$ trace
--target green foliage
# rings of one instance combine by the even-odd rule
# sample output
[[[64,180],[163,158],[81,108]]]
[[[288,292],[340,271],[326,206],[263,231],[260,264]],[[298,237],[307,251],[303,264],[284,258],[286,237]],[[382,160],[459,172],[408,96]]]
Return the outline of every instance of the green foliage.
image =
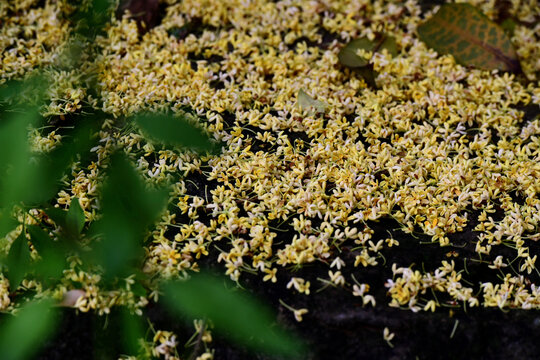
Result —
[[[31,275],[46,286],[60,281],[69,255],[77,254],[83,259],[85,266],[97,265],[102,268],[105,285],[113,285],[121,277],[136,275],[132,290],[138,296],[146,295],[145,284],[152,282],[140,269],[144,256],[143,245],[149,229],[167,203],[167,189],[151,189],[139,175],[125,154],[118,150],[111,155],[105,180],[100,190],[101,218],[85,227],[85,215],[77,197],[72,198],[68,211],[51,206],[50,201],[58,192],[60,180],[75,160],[84,162],[95,139],[95,135],[104,118],[102,113],[79,115],[75,130],[63,138],[62,144],[47,154],[38,154],[31,151],[29,141],[29,130],[40,126],[39,104],[47,85],[39,75],[25,81],[11,82],[0,87],[0,237],[20,224],[13,215],[16,210],[29,217],[29,208],[41,209],[59,227],[53,233],[48,224],[28,225],[22,223],[22,232],[12,243],[8,254],[1,262],[13,293],[25,277]],[[275,316],[251,297],[224,289],[222,281],[208,275],[196,275],[189,282],[166,283],[164,300],[176,314],[194,317],[207,317],[215,323],[218,331],[227,332],[234,341],[269,352],[290,355],[299,349],[298,341],[273,324]],[[53,332],[58,316],[51,300],[26,303],[15,316],[8,319],[0,326],[0,358],[10,360],[27,359],[40,349],[37,345]],[[185,117],[162,113],[142,113],[131,118],[149,140],[168,146],[215,153],[220,148],[203,130],[190,124]],[[73,20],[75,27],[74,36],[64,55],[71,59],[64,66],[75,66],[86,46],[101,32],[112,14],[111,0],[95,0],[74,12]],[[120,317],[124,338],[124,347],[131,355],[139,352],[137,339],[144,338],[143,320],[123,309]],[[326,105],[309,97],[299,93],[299,103],[323,113]],[[40,256],[35,260],[31,259],[30,244]]]
[[[38,112],[33,109],[27,112],[11,111],[2,113],[2,117],[0,125],[0,207],[5,208],[9,208],[13,206],[17,200],[35,200],[34,195],[41,196],[29,187],[33,181],[32,176],[36,176],[37,169],[35,162],[31,162],[32,157],[30,151],[27,141],[28,132],[27,128],[36,122],[38,118]]]
[[[217,331],[221,332],[233,341],[247,346],[253,349],[261,350],[269,353],[293,356],[300,353],[302,346],[299,340],[275,326],[275,318],[268,309],[252,298],[247,296],[239,291],[233,291],[225,287],[226,280],[206,274],[198,274],[193,276],[187,281],[170,282],[164,286],[164,300],[170,309],[180,315],[186,315],[193,319],[200,318],[208,318],[214,325]]]
[[[358,53],[362,50],[369,54],[380,52],[382,52],[385,48],[392,57],[397,56],[398,52],[396,41],[394,37],[384,34],[380,34],[373,40],[371,40],[366,37],[359,38],[351,41],[342,48],[338,54],[338,58],[341,64],[352,69],[366,81],[370,86],[374,87],[376,86],[375,81],[377,74],[370,63],[371,57],[360,56]]]
[[[504,30],[509,37],[513,36],[515,29],[518,24],[515,20],[511,18],[506,18],[501,24],[500,22],[500,27]]]
[[[141,130],[147,137],[164,145],[176,147],[185,147],[201,151],[216,151],[216,146],[210,140],[208,136],[203,131],[189,123],[184,116],[177,117],[164,113],[143,113],[134,117],[134,121]]]
[[[28,207],[43,205],[56,194],[60,184],[59,180],[73,160],[82,152],[90,146],[92,127],[83,125],[70,136],[63,145],[46,154],[31,153],[29,141],[29,129],[38,125],[40,120],[37,104],[30,104],[24,112],[19,99],[13,96],[16,92],[22,94],[34,91],[33,95],[39,100],[40,96],[35,90],[44,87],[34,82],[42,77],[34,76],[27,83],[11,82],[0,90],[1,109],[0,114],[0,235],[4,235],[15,227],[17,221],[11,216],[15,207],[25,211]],[[48,234],[38,227],[33,226],[23,229],[20,235],[12,244],[7,257],[4,262],[12,291],[16,289],[26,274],[34,271],[45,280],[60,276],[64,265],[65,254],[59,250],[51,240]],[[32,262],[27,237],[27,230],[32,242],[42,259],[36,263]],[[77,219],[77,214],[74,213],[68,216],[69,223],[63,224],[68,229]]]
[[[60,280],[67,256],[73,252],[81,254],[87,263],[99,265],[103,268],[104,279],[110,283],[119,277],[137,274],[141,276],[140,267],[143,257],[143,242],[149,227],[165,207],[167,196],[166,189],[150,189],[123,153],[118,151],[111,156],[106,179],[101,189],[101,216],[84,234],[85,216],[78,199],[73,197],[68,211],[52,207],[45,207],[45,212],[60,228],[58,239],[54,240],[40,225],[25,226],[19,237],[14,241],[4,262],[12,290],[16,288],[27,274],[32,273],[46,284]],[[14,112],[2,121],[0,165],[2,171],[1,194],[2,220],[10,218],[11,207],[15,205],[44,203],[57,191],[59,179],[73,160],[81,158],[91,145],[94,128],[80,124],[71,139],[50,153],[39,156],[30,152],[28,141],[28,127],[36,123],[38,115],[35,111],[30,113]],[[207,275],[200,275],[186,283],[166,284],[165,302],[176,312],[194,317],[208,317],[215,323],[218,331],[228,332],[233,340],[255,349],[290,355],[298,348],[298,342],[278,328],[272,326],[274,317],[252,298],[225,289],[220,281]],[[155,141],[172,146],[185,146],[199,150],[214,150],[214,144],[202,131],[185,121],[168,115],[147,113],[134,118],[137,125]],[[29,305],[0,329],[17,337],[28,339],[29,326],[38,325],[29,336],[34,341],[49,333],[54,325],[54,313],[50,308],[50,301]],[[131,353],[135,353],[138,345],[136,340],[144,335],[141,319],[126,312],[122,317],[125,339],[125,348]],[[24,359],[31,355],[29,347],[10,346],[4,341],[1,346],[12,359]],[[88,236],[97,238],[89,252],[82,252],[79,239]],[[31,261],[29,240],[40,256],[39,260]],[[138,282],[132,287],[144,296],[144,287]],[[310,98],[309,103],[320,107],[320,103]]]
[[[68,247],[63,239],[56,241],[54,241],[48,233],[38,226],[35,225],[31,226],[27,226],[26,229],[30,236],[30,241],[40,256],[42,258],[36,262],[28,269],[29,271],[34,270],[36,277],[47,284],[57,282],[61,277],[66,265],[66,256],[71,252],[70,250],[74,247]]]
[[[115,0],[90,0],[86,6],[79,5],[76,10],[71,19],[75,26],[75,37],[79,36],[87,39],[91,41],[102,32],[108,21],[110,21],[114,10]]]
[[[9,80],[0,87],[0,113],[17,111],[21,113],[27,113],[31,112],[30,110],[40,103],[43,99],[44,94],[48,84],[44,76],[37,74],[31,74],[23,80]]]
[[[39,100],[42,95],[38,92],[43,90],[43,85],[35,83],[43,77],[33,76],[26,82],[11,82],[0,89],[0,237],[13,227],[13,219],[9,216],[14,206],[38,206],[43,205],[57,193],[60,183],[59,181],[72,161],[89,150],[92,139],[92,135],[99,122],[90,120],[81,125],[69,136],[63,144],[46,154],[39,154],[31,152],[29,141],[29,129],[38,126],[41,120],[38,110]],[[30,103],[25,105],[20,102],[26,99],[22,94],[28,94]],[[16,98],[13,94],[22,95],[21,99]],[[35,102],[30,101],[33,97]]]
[[[43,300],[31,302],[22,307],[16,315],[5,320],[0,329],[0,352],[2,360],[19,360],[28,359],[40,349],[35,345],[42,342],[54,332],[57,321],[57,312],[52,306],[53,304],[51,300]]]
[[[341,64],[351,68],[358,68],[367,66],[370,59],[359,55],[357,51],[362,50],[373,53],[380,52],[385,48],[394,58],[398,54],[396,41],[394,37],[386,35],[382,35],[373,40],[364,37],[353,40],[344,46],[338,54],[338,58]]]
[[[66,231],[72,234],[76,235],[80,234],[84,226],[85,222],[85,217],[84,212],[79,202],[78,198],[74,197],[70,204],[69,210],[65,217],[65,225]]]
[[[141,317],[130,313],[126,309],[122,309],[120,314],[121,318],[122,328],[124,332],[123,340],[124,344],[123,343],[124,347],[129,354],[137,354],[139,351],[139,339],[144,339],[145,333],[145,325]]]
[[[5,262],[8,269],[7,277],[10,282],[11,289],[16,289],[24,277],[30,266],[31,260],[30,252],[27,239],[23,231],[13,242]]]
[[[112,156],[106,181],[101,191],[102,217],[91,226],[91,234],[100,237],[100,241],[93,246],[91,256],[88,260],[102,266],[106,278],[111,279],[118,276],[127,276],[135,268],[143,254],[143,241],[147,227],[153,223],[166,204],[166,190],[148,190],[143,181],[129,162],[125,155],[117,153]]]
[[[353,40],[344,46],[338,54],[338,58],[341,64],[351,68],[354,68],[366,66],[369,64],[369,59],[358,55],[358,50],[362,49],[368,51],[372,51],[375,46],[374,42],[365,37]]]
[[[456,61],[464,65],[489,70],[495,69],[513,72],[520,72],[521,70],[518,58],[509,38],[502,28],[492,22],[471,4],[444,4],[433,17],[418,27],[417,31],[421,40],[441,54],[452,54]]]

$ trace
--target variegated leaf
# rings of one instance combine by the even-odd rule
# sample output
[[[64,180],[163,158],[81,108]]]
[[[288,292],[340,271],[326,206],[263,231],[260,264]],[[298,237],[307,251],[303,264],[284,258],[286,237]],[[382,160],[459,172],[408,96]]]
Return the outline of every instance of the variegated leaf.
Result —
[[[521,68],[515,50],[503,29],[491,21],[471,4],[444,4],[433,17],[418,27],[417,31],[421,40],[441,54],[452,54],[458,63],[468,66],[473,66],[481,69],[492,70],[497,69],[505,71],[519,72]]]

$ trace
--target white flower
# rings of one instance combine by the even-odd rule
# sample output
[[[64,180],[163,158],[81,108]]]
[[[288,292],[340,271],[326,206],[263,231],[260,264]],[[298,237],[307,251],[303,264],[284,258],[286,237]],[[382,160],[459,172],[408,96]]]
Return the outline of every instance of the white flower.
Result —
[[[392,339],[394,338],[395,334],[390,332],[390,331],[386,326],[383,331],[383,337],[386,342],[387,342],[390,347],[393,347],[393,345],[391,342]]]

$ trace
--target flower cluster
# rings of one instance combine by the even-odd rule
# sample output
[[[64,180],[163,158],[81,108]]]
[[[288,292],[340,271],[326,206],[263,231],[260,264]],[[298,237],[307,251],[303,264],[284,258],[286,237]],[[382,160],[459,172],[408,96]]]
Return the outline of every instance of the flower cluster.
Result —
[[[409,268],[399,267],[393,264],[392,269],[394,276],[393,280],[389,279],[385,285],[388,289],[388,292],[392,299],[389,305],[393,307],[405,306],[414,312],[421,310],[428,310],[435,311],[437,307],[442,305],[434,294],[437,292],[448,294],[450,298],[445,305],[456,305],[458,301],[462,303],[466,302],[470,307],[479,306],[478,298],[473,295],[473,289],[469,287],[464,286],[462,282],[462,273],[456,271],[454,261],[449,262],[443,260],[441,266],[432,273],[430,272],[422,274],[420,271]],[[432,295],[436,297],[427,301],[427,297]],[[428,290],[432,290],[430,294],[427,294]]]

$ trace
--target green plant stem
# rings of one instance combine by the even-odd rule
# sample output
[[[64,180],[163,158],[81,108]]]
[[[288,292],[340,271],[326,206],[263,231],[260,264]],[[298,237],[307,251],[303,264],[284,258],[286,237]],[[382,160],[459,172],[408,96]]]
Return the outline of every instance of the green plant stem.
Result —
[[[200,330],[195,343],[193,351],[188,359],[189,360],[195,360],[197,355],[199,352],[202,341],[202,338],[204,334],[206,326],[206,321],[204,318]]]

